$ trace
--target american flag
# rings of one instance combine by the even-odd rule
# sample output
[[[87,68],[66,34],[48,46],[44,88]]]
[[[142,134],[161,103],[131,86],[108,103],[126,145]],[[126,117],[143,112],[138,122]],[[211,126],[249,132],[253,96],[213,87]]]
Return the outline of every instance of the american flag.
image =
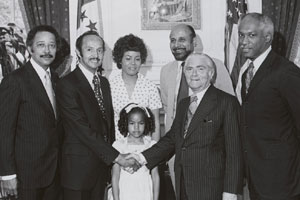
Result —
[[[91,30],[96,31],[102,36],[103,36],[103,28],[101,11],[101,7],[100,0],[78,0],[78,4],[77,23],[77,34],[78,36],[87,31]]]
[[[247,0],[227,0],[227,17],[225,31],[225,65],[230,73],[233,84],[234,88],[235,87],[237,83],[240,70],[240,69],[245,61],[245,59],[243,59],[239,50],[238,41],[238,29],[237,24],[239,19],[241,15],[246,13],[247,11]]]

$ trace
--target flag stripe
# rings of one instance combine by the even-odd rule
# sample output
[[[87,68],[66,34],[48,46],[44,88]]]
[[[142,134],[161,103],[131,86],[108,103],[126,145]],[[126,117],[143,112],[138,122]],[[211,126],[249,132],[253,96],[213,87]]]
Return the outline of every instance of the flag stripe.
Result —
[[[233,83],[234,88],[236,85],[240,69],[241,68],[244,61],[244,60],[245,59],[241,58],[241,53],[239,52],[238,41],[238,31],[237,27],[238,21],[241,15],[246,13],[247,11],[247,1],[245,0],[227,0],[227,14],[225,32],[225,64],[231,76]]]

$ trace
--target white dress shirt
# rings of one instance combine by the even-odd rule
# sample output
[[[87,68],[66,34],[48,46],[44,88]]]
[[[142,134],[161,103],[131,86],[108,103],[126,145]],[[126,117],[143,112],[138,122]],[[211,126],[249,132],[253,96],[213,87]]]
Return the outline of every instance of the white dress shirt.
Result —
[[[244,64],[241,68],[239,74],[237,85],[235,90],[236,96],[241,105],[242,104],[241,91],[242,85],[242,81],[241,81],[243,73],[246,71],[251,61],[252,63],[253,62],[254,67],[253,74],[253,78],[254,76],[263,62],[266,58],[270,52],[271,50],[271,45],[269,48],[254,60],[252,61],[250,59],[246,60],[246,62]]]

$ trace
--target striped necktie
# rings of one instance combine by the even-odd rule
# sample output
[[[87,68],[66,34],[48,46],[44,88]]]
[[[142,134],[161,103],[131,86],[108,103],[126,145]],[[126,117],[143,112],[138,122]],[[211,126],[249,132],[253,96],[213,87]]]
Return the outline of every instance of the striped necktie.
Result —
[[[248,92],[249,87],[254,75],[254,67],[253,62],[250,62],[250,63],[247,69],[244,73],[245,74],[244,78],[245,90],[245,94],[249,93]]]
[[[184,137],[185,137],[190,123],[192,119],[194,114],[196,111],[198,106],[197,101],[198,100],[197,96],[191,96],[190,100],[190,104],[188,110],[187,116],[185,124],[185,130]]]

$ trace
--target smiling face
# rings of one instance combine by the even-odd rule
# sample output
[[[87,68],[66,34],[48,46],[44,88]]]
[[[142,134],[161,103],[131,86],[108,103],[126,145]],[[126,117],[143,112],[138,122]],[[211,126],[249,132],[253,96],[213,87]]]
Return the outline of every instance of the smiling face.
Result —
[[[183,25],[179,25],[175,27],[174,28],[170,34],[170,48],[172,53],[176,60],[183,61],[187,58],[188,55],[194,51],[194,39],[190,30],[187,26]]]
[[[57,49],[56,44],[56,40],[55,35],[49,32],[43,31],[41,32],[37,32],[33,40],[32,45],[28,47],[29,53],[30,53],[33,60],[42,67],[46,70],[53,61],[54,61]]]
[[[267,32],[263,23],[262,23],[258,20],[250,16],[245,16],[245,18],[240,22],[239,27],[239,42],[242,53],[245,57],[250,59],[253,60],[257,58],[260,55],[270,46],[272,36]]]
[[[81,49],[81,54],[77,49],[77,55],[79,56],[79,60],[82,65],[88,70],[93,73],[95,73],[97,69],[101,66],[103,60],[104,54],[104,46],[103,42],[100,38],[99,36],[93,35],[87,35],[83,37]]]
[[[140,69],[142,63],[141,58],[140,52],[132,51],[126,51],[123,56],[122,59],[121,63],[122,69],[122,74],[126,76],[136,76]]]
[[[145,122],[143,114],[140,112],[132,112],[128,117],[128,137],[132,138],[136,138],[137,139],[143,137],[145,129]]]
[[[184,67],[184,73],[188,84],[194,93],[197,93],[205,89],[209,86],[214,74],[214,70],[212,61],[205,55],[197,54],[193,54],[188,57],[188,58]]]

